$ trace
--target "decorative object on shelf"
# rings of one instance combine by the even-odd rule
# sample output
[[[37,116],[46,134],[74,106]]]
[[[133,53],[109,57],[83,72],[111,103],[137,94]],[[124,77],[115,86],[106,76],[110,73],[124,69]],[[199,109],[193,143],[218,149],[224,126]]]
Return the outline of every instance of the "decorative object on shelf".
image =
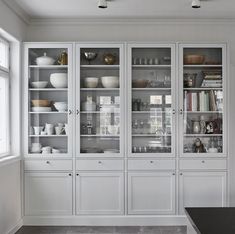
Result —
[[[32,107],[32,111],[35,112],[51,112],[52,108],[51,110],[51,107]]]
[[[200,139],[201,138],[197,138],[194,143],[193,146],[193,152],[196,153],[205,153],[206,151],[205,147],[204,146],[204,145]]]
[[[51,154],[52,152],[52,147],[50,146],[44,146],[46,147],[42,147],[42,154]]]
[[[99,82],[99,78],[95,77],[87,77],[85,78],[84,79],[84,87],[87,88],[96,88],[97,87]]]
[[[141,99],[133,99],[132,102],[132,111],[141,111]]]
[[[60,112],[68,111],[67,110],[68,108],[68,104],[65,102],[56,102],[53,104],[57,111],[58,110]]]
[[[34,131],[34,135],[40,135],[44,127],[42,126],[35,126],[33,127]]]
[[[164,56],[163,59],[164,62],[169,63],[171,62],[171,57],[169,56]]]
[[[40,57],[37,57],[36,60],[36,64],[40,66],[53,65],[55,63],[55,59],[52,58],[47,56],[47,53],[44,53],[44,55]]]
[[[57,60],[58,64],[63,65],[68,65],[68,55],[66,51],[64,50],[59,57],[58,62]]]
[[[68,84],[68,74],[66,73],[52,73],[50,76],[50,81],[52,86],[56,88],[67,88]]]
[[[97,57],[97,53],[93,52],[84,52],[84,54],[85,58],[88,62],[90,66],[92,60],[93,60]]]
[[[64,131],[64,127],[62,126],[56,126],[55,129],[55,134],[58,135],[62,135]]]
[[[48,83],[47,81],[34,81],[36,82],[31,82],[31,87],[34,88],[47,88],[45,87],[49,84]]]
[[[189,55],[185,55],[184,58],[184,64],[187,65],[200,65],[204,63],[205,57],[204,55],[191,54]]]
[[[136,80],[132,80],[132,87],[135,88],[146,88],[149,82],[149,80],[141,79],[134,79]]]
[[[201,129],[200,128],[200,122],[196,120],[192,120],[193,132],[195,134],[199,134]]]
[[[31,100],[33,108],[34,107],[50,107],[51,103],[50,101],[45,99],[46,100],[40,99],[34,99],[36,100]]]
[[[210,88],[210,87],[213,88],[218,88],[222,87],[222,70],[207,70],[202,72],[203,76],[203,80],[201,86],[201,87]]]
[[[58,154],[62,152],[58,149],[52,148],[52,154]]]
[[[184,87],[187,88],[191,88],[195,87],[196,81],[197,73],[184,73]]]
[[[45,126],[45,130],[48,136],[49,135],[53,135],[54,133],[54,124],[52,124],[46,123]]]
[[[216,146],[216,139],[212,137],[213,138],[210,138],[208,145],[208,153],[218,153],[218,148]]]
[[[106,65],[111,65],[115,64],[117,56],[115,54],[107,53],[109,54],[104,54],[103,56],[103,60]]]
[[[93,100],[92,102],[92,96],[87,96],[87,100],[86,101],[82,103],[82,110],[85,111],[96,111],[96,104]]]
[[[31,152],[34,153],[41,153],[42,147],[41,143],[32,143],[31,146]]]
[[[101,77],[101,82],[104,88],[118,88],[119,86],[119,77],[117,76],[105,76]]]
[[[200,134],[205,134],[206,132],[206,123],[205,118],[202,114],[200,117]]]

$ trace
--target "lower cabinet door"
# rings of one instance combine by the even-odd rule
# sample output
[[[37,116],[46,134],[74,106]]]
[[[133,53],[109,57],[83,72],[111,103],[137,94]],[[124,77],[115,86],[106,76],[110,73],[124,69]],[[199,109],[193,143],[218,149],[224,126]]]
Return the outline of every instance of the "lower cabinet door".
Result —
[[[25,173],[25,215],[72,215],[72,174],[66,173]]]
[[[76,175],[76,213],[79,214],[124,214],[124,178],[123,173],[92,173],[94,172],[88,173],[83,172]]]
[[[128,173],[128,214],[175,214],[175,173],[169,172],[158,172],[136,173]]]
[[[221,207],[226,206],[226,172],[181,172],[179,180],[179,204],[180,214],[184,214],[184,207]]]

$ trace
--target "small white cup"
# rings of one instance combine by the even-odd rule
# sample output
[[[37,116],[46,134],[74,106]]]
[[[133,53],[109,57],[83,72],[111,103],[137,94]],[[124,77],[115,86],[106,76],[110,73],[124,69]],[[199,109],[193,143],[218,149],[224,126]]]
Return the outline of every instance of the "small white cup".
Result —
[[[34,131],[35,136],[36,135],[40,135],[40,134],[44,127],[42,126],[35,126],[33,127]]]
[[[56,135],[61,135],[64,129],[65,128],[61,126],[57,126],[56,128],[55,126],[55,131]]]

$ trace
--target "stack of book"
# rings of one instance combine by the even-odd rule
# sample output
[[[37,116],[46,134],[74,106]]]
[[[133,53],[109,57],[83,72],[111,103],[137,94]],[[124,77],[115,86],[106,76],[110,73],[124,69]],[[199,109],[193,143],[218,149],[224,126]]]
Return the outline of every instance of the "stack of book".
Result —
[[[201,87],[210,87],[214,88],[213,87],[217,88],[222,87],[222,71],[220,70],[214,70],[212,71],[204,71],[203,74],[203,81],[201,85]]]
[[[196,92],[189,92],[185,91],[185,107],[187,107],[187,111],[216,111],[218,110],[216,102],[217,100],[215,92],[212,90],[207,92],[206,91]]]

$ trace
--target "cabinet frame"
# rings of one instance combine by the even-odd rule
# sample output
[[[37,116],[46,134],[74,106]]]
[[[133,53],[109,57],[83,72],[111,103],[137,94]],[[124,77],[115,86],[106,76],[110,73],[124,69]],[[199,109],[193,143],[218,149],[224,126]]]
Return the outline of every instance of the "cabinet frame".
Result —
[[[127,157],[132,157],[136,158],[141,157],[155,157],[175,157],[176,150],[175,145],[176,147],[176,126],[177,120],[175,111],[177,106],[176,91],[176,70],[175,72],[176,66],[176,44],[166,44],[146,43],[128,43],[127,48],[127,76],[128,82],[126,95],[128,100],[127,109],[127,115],[128,125],[126,129],[127,145]],[[171,144],[171,153],[133,153],[132,150],[132,49],[136,49],[140,48],[151,48],[158,49],[165,48],[171,50],[171,90],[172,102],[171,106],[172,112],[172,121]]]
[[[73,55],[73,43],[33,43],[25,42],[24,45],[24,68],[23,73],[24,77],[23,86],[23,94],[24,92],[23,100],[24,106],[23,104],[24,119],[23,123],[24,129],[23,135],[24,141],[24,148],[23,146],[24,157],[29,159],[33,158],[33,159],[37,158],[38,159],[42,158],[42,154],[34,153],[29,153],[29,111],[28,107],[30,103],[29,96],[29,66],[28,62],[29,60],[29,49],[55,49],[66,48],[68,56],[68,65],[67,69],[68,75],[68,88],[67,92],[68,102],[68,110],[67,117],[69,129],[69,133],[67,137],[67,153],[54,154],[43,156],[43,159],[48,158],[72,158],[73,152],[73,148],[72,144],[74,136],[73,123],[73,115],[72,115],[74,107],[73,86],[73,64],[74,60]]]
[[[79,90],[79,95],[76,96],[75,106],[76,106],[76,132],[75,136],[76,142],[75,157],[95,157],[93,158],[102,157],[104,158],[109,157],[124,157],[125,151],[125,144],[124,146],[125,140],[125,83],[124,79],[125,75],[125,44],[123,43],[76,43],[75,46],[76,61],[75,66],[76,72],[76,76],[75,82],[76,90]],[[80,62],[81,49],[91,49],[93,48],[103,48],[119,49],[119,85],[120,107],[120,134],[119,139],[120,143],[120,148],[119,153],[112,154],[108,153],[107,154],[101,153],[80,153],[81,146],[80,139],[81,139],[80,132],[80,122],[81,118],[80,109],[80,104],[81,100],[80,97],[81,93],[80,89],[81,69],[81,60]]]
[[[228,123],[227,107],[228,103],[228,90],[227,86],[229,77],[228,78],[227,50],[227,46],[225,43],[217,44],[210,43],[210,44],[199,43],[193,44],[189,44],[179,43],[178,60],[178,65],[179,69],[178,76],[179,81],[178,88],[179,92],[178,103],[179,103],[178,108],[179,113],[178,128],[178,133],[179,145],[178,149],[178,153],[180,157],[184,157],[191,158],[197,156],[204,158],[219,157],[227,157],[228,149],[227,135],[228,135],[227,129]],[[180,131],[180,129],[184,129],[184,124],[183,113],[179,110],[184,110],[183,107],[184,96],[183,87],[183,82],[184,66],[183,62],[184,50],[188,48],[197,49],[197,48],[208,49],[222,49],[222,80],[223,102],[223,113],[222,111],[223,123],[222,122],[223,130],[222,136],[223,142],[223,153],[184,153],[182,146],[184,145],[184,141],[183,130]]]

